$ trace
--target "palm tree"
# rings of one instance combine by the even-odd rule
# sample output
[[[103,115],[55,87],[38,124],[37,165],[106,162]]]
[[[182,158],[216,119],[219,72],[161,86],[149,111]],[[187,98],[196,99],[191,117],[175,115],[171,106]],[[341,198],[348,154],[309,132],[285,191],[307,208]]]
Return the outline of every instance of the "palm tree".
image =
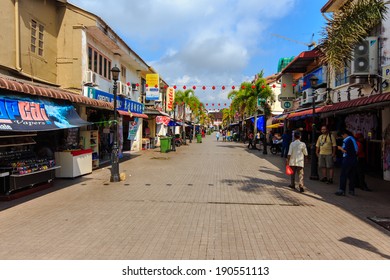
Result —
[[[340,9],[333,13],[333,18],[326,18],[327,22],[322,32],[323,38],[320,42],[320,49],[322,52],[322,57],[323,63],[328,65],[332,70],[343,70],[347,62],[352,60],[353,49],[356,44],[363,39],[368,36],[371,31],[377,26],[378,26],[385,17],[387,10],[386,2],[381,0],[360,0],[358,1],[349,1]]]

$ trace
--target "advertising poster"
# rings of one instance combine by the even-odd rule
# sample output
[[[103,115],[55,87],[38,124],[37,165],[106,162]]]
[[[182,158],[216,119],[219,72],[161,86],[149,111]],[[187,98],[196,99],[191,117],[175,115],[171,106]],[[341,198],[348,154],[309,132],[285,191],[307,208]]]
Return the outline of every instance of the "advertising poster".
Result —
[[[139,118],[134,118],[134,120],[129,122],[129,129],[128,140],[133,141],[135,142],[138,129],[139,122]]]

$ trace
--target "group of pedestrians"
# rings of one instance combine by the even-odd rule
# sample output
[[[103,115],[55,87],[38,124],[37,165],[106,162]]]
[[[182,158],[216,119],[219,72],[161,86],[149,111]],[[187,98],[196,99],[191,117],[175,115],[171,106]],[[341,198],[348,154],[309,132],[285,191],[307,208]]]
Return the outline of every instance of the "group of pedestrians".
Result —
[[[359,187],[366,191],[370,191],[365,181],[365,167],[365,157],[364,138],[362,134],[358,134],[353,137],[352,133],[345,129],[338,133],[343,138],[342,145],[337,145],[336,139],[328,130],[326,126],[321,126],[321,133],[316,142],[316,154],[318,158],[318,166],[321,171],[321,177],[320,181],[329,184],[333,184],[334,170],[334,163],[336,159],[336,153],[338,149],[342,154],[341,169],[339,181],[339,187],[335,194],[341,196],[346,194],[347,181],[349,183],[349,187],[348,191],[350,195],[355,195],[355,187]],[[289,146],[287,156],[286,164],[290,166],[294,172],[290,175],[291,181],[289,187],[295,189],[295,182],[296,174],[298,174],[298,186],[300,192],[304,192],[305,188],[304,183],[304,166],[305,158],[308,154],[306,144],[301,141],[301,134],[297,130],[294,134],[294,140]]]

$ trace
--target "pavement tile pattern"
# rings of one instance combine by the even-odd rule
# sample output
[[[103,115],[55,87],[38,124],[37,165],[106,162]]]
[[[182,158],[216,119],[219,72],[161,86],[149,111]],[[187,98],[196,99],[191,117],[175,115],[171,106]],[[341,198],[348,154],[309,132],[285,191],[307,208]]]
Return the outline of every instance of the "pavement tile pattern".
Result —
[[[382,217],[390,216],[390,183],[377,178],[367,177],[373,192],[357,191],[356,196],[336,197],[337,186],[309,180],[310,166],[306,165],[305,176],[306,190],[303,194],[288,188],[289,179],[284,173],[284,160],[278,156],[247,149],[242,143],[216,141],[215,135],[209,135],[200,143],[192,143],[177,148],[176,152],[162,153],[157,149],[131,153],[131,159],[120,163],[120,170],[128,175],[126,180],[118,183],[109,182],[110,168],[101,168],[88,175],[73,179],[56,179],[52,188],[12,201],[0,201],[0,259],[28,259],[123,260],[127,259],[232,260],[249,260],[260,259],[283,260],[371,260],[390,259],[390,232],[367,218],[375,216]]]

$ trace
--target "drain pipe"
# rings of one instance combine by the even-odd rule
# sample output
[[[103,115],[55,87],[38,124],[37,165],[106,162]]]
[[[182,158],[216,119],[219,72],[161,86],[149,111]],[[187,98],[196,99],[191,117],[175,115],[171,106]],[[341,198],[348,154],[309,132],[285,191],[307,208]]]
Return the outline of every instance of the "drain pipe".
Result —
[[[15,0],[15,9],[14,13],[15,19],[15,66],[16,70],[21,71],[22,71],[20,57],[20,32],[19,13],[19,0]]]

